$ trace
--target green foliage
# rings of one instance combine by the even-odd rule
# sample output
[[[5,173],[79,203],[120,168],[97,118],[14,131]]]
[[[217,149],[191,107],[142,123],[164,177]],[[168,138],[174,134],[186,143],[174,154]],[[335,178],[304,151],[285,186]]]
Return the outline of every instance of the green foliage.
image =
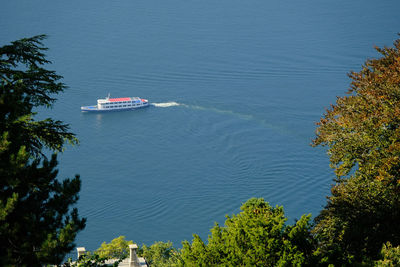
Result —
[[[400,201],[399,196],[394,189],[393,185],[389,186],[377,181],[357,176],[347,181],[345,181],[332,188],[332,195],[328,200],[328,204],[318,217],[315,219],[316,223],[314,230],[321,242],[318,252],[328,258],[325,259],[337,264],[350,264],[369,259],[377,259],[381,248],[382,244],[388,240],[396,242],[400,242],[399,236],[400,230]]]
[[[224,227],[220,227],[217,223],[212,230],[206,245],[199,236],[195,235],[191,245],[188,241],[183,242],[183,247],[181,253],[182,260],[185,265],[192,266],[287,266],[302,266],[310,263],[314,243],[310,231],[310,224],[309,222],[311,215],[303,215],[295,225],[285,226],[286,218],[282,207],[273,208],[266,202],[262,199],[253,198],[247,201],[241,208],[242,212],[231,217],[228,216]]]
[[[129,241],[125,240],[125,236],[118,236],[120,237],[114,239],[109,243],[104,242],[100,245],[102,246],[96,250],[95,253],[96,254],[103,258],[112,259],[124,259],[128,257],[129,255],[129,245],[134,243],[132,242],[134,241]]]
[[[318,124],[317,135],[313,145],[329,146],[328,152],[330,156],[331,166],[335,170],[337,184],[332,187],[332,193],[325,208],[315,220],[316,224],[314,231],[320,241],[320,245],[315,254],[321,257],[321,262],[339,265],[351,265],[362,262],[369,262],[378,258],[381,246],[388,240],[397,247],[400,243],[400,165],[400,39],[395,41],[393,48],[375,48],[383,56],[378,59],[367,60],[359,73],[353,72],[349,75],[352,80],[351,87],[347,96],[338,98],[336,104],[329,109]]]
[[[97,254],[93,254],[87,253],[79,257],[79,259],[75,262],[74,263],[71,259],[67,260],[69,261],[62,266],[65,267],[111,267],[109,266],[117,267],[121,261],[117,261],[111,265],[106,263],[107,258],[106,257],[102,257]]]
[[[50,94],[57,94],[63,91],[67,87],[59,81],[62,77],[51,71],[44,68],[42,66],[51,62],[46,60],[44,52],[48,49],[43,46],[41,41],[45,39],[46,35],[40,35],[31,38],[27,38],[15,41],[10,45],[6,45],[0,48],[0,128],[3,134],[6,131],[13,140],[12,144],[13,152],[19,150],[20,146],[25,146],[26,151],[31,155],[43,155],[41,151],[44,147],[48,148],[52,150],[61,151],[65,142],[78,143],[73,133],[69,132],[69,126],[60,121],[56,121],[50,118],[40,121],[35,121],[33,118],[35,114],[32,109],[40,106],[51,107],[55,100]]]
[[[394,247],[392,246],[390,242],[387,242],[387,243],[383,245],[381,252],[383,259],[375,262],[375,266],[380,267],[391,267],[400,266],[400,246]]]
[[[180,260],[180,256],[178,251],[174,248],[172,242],[163,242],[159,241],[150,246],[143,245],[140,251],[140,256],[144,257],[147,263],[151,266],[156,266],[165,267],[178,266]]]
[[[40,42],[46,37],[42,35],[26,39],[19,40],[0,48],[0,206],[0,265],[20,265],[35,266],[48,263],[59,264],[67,253],[74,247],[73,242],[78,231],[82,230],[85,225],[85,220],[79,218],[76,208],[69,212],[69,208],[77,202],[81,184],[79,176],[61,181],[56,178],[58,172],[56,168],[58,164],[55,153],[49,159],[42,154],[44,148],[56,151],[62,151],[65,141],[76,143],[76,139],[72,133],[68,132],[69,127],[61,122],[50,119],[35,122],[32,108],[42,106],[50,107],[55,100],[49,94],[62,92],[65,87],[62,83],[56,81],[62,78],[53,71],[49,71],[43,68],[43,64],[49,63],[42,52],[46,50]]]

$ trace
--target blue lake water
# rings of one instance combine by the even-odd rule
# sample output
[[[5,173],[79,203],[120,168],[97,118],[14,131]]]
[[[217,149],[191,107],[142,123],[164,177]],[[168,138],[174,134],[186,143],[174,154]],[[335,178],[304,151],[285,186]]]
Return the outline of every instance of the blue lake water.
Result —
[[[273,205],[283,205],[290,222],[306,213],[317,215],[324,204],[334,177],[324,148],[311,148],[309,144],[314,136],[315,124],[329,105],[349,87],[347,73],[351,70],[358,71],[365,59],[378,56],[372,46],[391,46],[400,30],[400,1],[294,1],[225,1],[146,1],[118,0],[64,1],[4,1],[1,5],[0,28],[0,46],[20,38],[46,33],[50,36],[44,43],[50,49],[47,54],[53,63],[49,68],[64,76],[63,80],[69,87],[59,98],[53,109],[42,111],[41,116],[50,116],[67,122],[80,140],[80,146],[68,148],[60,157],[60,178],[72,177],[76,172],[82,176],[82,187],[78,207],[81,215],[88,218],[86,229],[79,234],[76,243],[89,249],[96,249],[101,243],[122,235],[140,244],[171,240],[179,248],[181,240],[191,240],[193,232],[205,239],[214,222],[224,223],[226,214],[238,213],[240,205],[251,197],[262,197]],[[136,111],[99,114],[82,114],[79,106],[95,104],[97,99],[109,94],[113,97],[137,96],[149,99],[153,106]]]

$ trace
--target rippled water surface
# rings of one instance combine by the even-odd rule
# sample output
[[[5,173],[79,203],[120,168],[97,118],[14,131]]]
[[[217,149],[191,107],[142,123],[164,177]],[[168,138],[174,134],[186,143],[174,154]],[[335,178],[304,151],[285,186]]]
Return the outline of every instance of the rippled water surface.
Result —
[[[87,228],[77,237],[77,244],[93,250],[102,243],[122,234],[140,244],[171,240],[179,247],[182,240],[191,239],[194,232],[206,238],[215,221],[223,222],[225,214],[238,213],[241,203],[252,197],[263,197],[273,205],[283,205],[291,221],[305,213],[317,214],[324,204],[333,177],[324,148],[309,147],[315,131],[315,123],[330,104],[348,88],[349,80],[346,75],[350,70],[358,70],[365,59],[377,56],[372,46],[390,46],[400,30],[399,1],[225,1],[148,1],[118,0],[64,1],[3,1],[0,19],[0,45],[21,38],[44,33],[50,35],[44,44],[49,47],[48,56],[54,62],[50,67],[62,75],[69,88],[60,97],[54,108],[43,113],[71,124],[81,143],[78,147],[69,148],[60,158],[60,177],[70,177],[77,173],[81,175],[83,185],[78,206],[81,215],[88,218]],[[114,97],[137,96],[146,98],[154,104],[148,108],[135,111],[98,114],[80,113],[80,106],[92,104],[109,93]]]

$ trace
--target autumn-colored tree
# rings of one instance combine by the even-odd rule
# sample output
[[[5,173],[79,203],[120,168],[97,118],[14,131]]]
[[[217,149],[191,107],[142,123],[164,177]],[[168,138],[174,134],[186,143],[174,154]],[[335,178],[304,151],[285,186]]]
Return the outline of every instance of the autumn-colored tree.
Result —
[[[316,225],[314,231],[321,241],[318,252],[322,257],[324,262],[340,265],[364,261],[378,258],[383,243],[389,241],[395,246],[400,245],[400,100],[400,40],[395,40],[394,47],[376,48],[382,57],[375,59],[370,59],[365,62],[360,72],[352,72],[348,75],[352,80],[350,88],[346,96],[338,98],[335,105],[331,106],[319,123],[313,144],[327,146],[331,164],[336,174],[336,183],[332,188],[332,196],[328,197],[328,202],[325,208],[316,219]]]
[[[336,105],[332,105],[318,124],[317,136],[313,142],[314,145],[325,145],[329,147],[328,152],[331,164],[335,171],[338,178],[344,178],[356,170],[372,179],[398,185],[400,184],[400,101],[400,39],[394,42],[394,47],[375,48],[383,56],[378,59],[371,59],[366,61],[360,72],[352,72],[348,75],[352,80],[347,96],[337,98]]]

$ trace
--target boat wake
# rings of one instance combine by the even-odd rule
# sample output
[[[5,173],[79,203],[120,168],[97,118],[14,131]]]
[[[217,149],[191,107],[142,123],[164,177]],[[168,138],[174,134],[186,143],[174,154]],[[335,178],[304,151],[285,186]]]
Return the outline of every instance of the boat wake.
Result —
[[[182,105],[176,102],[167,102],[163,103],[152,103],[150,104],[156,107],[161,107],[163,108],[177,106],[178,106]]]
[[[164,108],[178,106],[194,110],[213,112],[213,113],[235,117],[238,119],[248,121],[252,121],[258,124],[262,127],[279,132],[282,134],[293,136],[292,132],[282,127],[280,127],[262,119],[260,119],[252,115],[240,113],[230,110],[225,110],[212,107],[206,107],[195,105],[189,105],[172,101],[171,102],[155,103],[150,103],[151,106],[159,107]]]

